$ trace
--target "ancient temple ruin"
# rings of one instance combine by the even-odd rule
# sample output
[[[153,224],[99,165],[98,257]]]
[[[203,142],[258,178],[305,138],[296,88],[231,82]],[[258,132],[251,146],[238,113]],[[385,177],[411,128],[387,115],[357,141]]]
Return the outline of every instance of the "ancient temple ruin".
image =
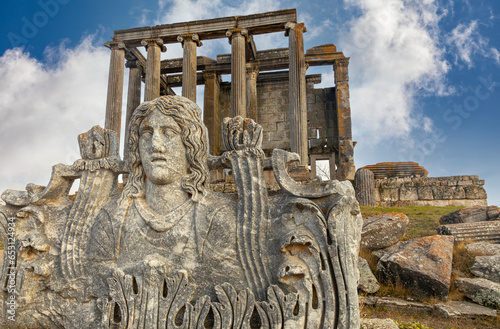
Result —
[[[48,186],[28,184],[25,191],[7,190],[0,195],[5,204],[0,206],[0,236],[5,247],[0,268],[0,328],[50,328],[205,329],[258,328],[357,329],[360,325],[357,289],[358,259],[362,222],[359,205],[349,178],[353,170],[347,82],[347,59],[332,46],[322,46],[303,52],[303,24],[297,24],[295,9],[269,13],[117,31],[112,42],[106,43],[111,49],[111,59],[105,129],[95,126],[77,136],[81,158],[72,164],[54,164]],[[308,164],[308,151],[314,156],[335,158],[335,174],[340,180],[313,179],[307,184],[297,183],[287,171],[296,162],[303,168]],[[195,56],[196,48],[204,39],[230,37],[232,55],[221,55],[215,60]],[[290,40],[290,49],[257,51],[251,36],[255,34],[286,31]],[[312,89],[318,78],[305,76],[306,65],[334,65],[337,87],[323,90]],[[217,193],[210,188],[209,170],[231,169],[237,193]],[[124,59],[129,69],[126,145],[123,160],[119,153]],[[160,55],[165,43],[182,42],[184,50],[184,59],[161,61]],[[205,112],[194,101],[196,83],[205,83]],[[270,193],[266,186],[265,170],[272,173],[280,189]],[[231,87],[221,83],[220,74],[231,72]],[[283,137],[265,137],[279,133],[289,134],[292,142],[283,145]],[[183,96],[172,94],[171,87],[182,83]],[[147,60],[137,50],[138,45],[147,47]],[[141,102],[141,82],[145,80],[145,101]],[[264,107],[264,98],[282,95]],[[287,72],[256,73],[290,67]],[[123,189],[119,188],[118,179],[127,174]],[[78,184],[77,195],[69,195],[73,184]]]
[[[141,100],[141,80],[145,85],[145,102],[161,95],[173,95],[172,87],[182,86],[182,95],[196,102],[196,85],[204,85],[204,122],[209,131],[211,155],[220,155],[225,149],[220,136],[222,118],[239,116],[251,118],[260,123],[264,129],[263,148],[267,155],[271,154],[273,148],[282,148],[299,154],[301,166],[311,165],[314,177],[316,172],[316,160],[329,160],[331,179],[354,179],[353,143],[352,139],[348,76],[349,59],[332,44],[322,45],[304,51],[303,33],[307,31],[303,23],[298,23],[295,9],[253,15],[228,17],[115,31],[112,42],[105,43],[111,50],[111,59],[106,110],[106,128],[120,133],[124,67],[128,68],[129,78],[126,123]],[[197,47],[202,47],[202,40],[228,38],[231,45],[231,54],[219,54],[216,59],[197,56]],[[289,48],[260,50],[253,37],[258,34],[282,32],[289,41]],[[335,87],[315,90],[314,85],[321,82],[321,75],[306,75],[307,68],[313,66],[331,66],[335,74]],[[166,45],[181,42],[184,54],[182,58],[160,60],[161,52],[166,52]],[[222,82],[221,77],[225,74],[231,74],[231,83]],[[137,47],[145,47],[147,51],[146,59]]]

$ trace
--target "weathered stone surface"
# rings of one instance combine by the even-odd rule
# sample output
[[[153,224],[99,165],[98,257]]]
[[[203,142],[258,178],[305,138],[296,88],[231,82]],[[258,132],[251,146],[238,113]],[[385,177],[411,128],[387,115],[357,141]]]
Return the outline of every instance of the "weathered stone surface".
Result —
[[[381,258],[387,253],[389,248],[383,248],[385,249],[374,250],[371,254],[379,260]]]
[[[472,273],[478,277],[484,278],[495,282],[500,283],[500,255],[496,255],[492,256],[476,256],[474,264],[470,269],[471,273]]]
[[[499,255],[500,253],[500,244],[496,244],[487,242],[476,242],[465,245],[465,248],[468,253],[474,256],[486,256]]]
[[[477,303],[481,305],[495,307],[500,310],[500,284],[486,279],[480,278],[457,278],[454,282],[456,288],[461,292],[465,293],[468,298]]]
[[[371,217],[364,220],[361,238],[361,246],[369,250],[375,250],[385,248],[393,245],[399,241],[405,234],[409,221],[408,217],[404,214],[400,213],[392,213],[388,214],[382,214]]]
[[[435,304],[435,313],[443,317],[448,318],[466,318],[489,317],[497,317],[497,311],[477,304],[460,301],[451,301],[445,304]]]
[[[360,296],[360,303],[366,305],[379,308],[384,308],[391,311],[399,312],[403,312],[409,314],[429,314],[433,312],[433,306],[426,304],[402,299],[393,297],[388,297]]]
[[[367,169],[361,169],[356,172],[355,177],[355,183],[356,197],[359,203],[363,205],[372,207],[376,206],[375,182],[373,172]]]
[[[485,241],[493,243],[500,243],[500,221],[496,220],[494,221],[472,222],[467,223],[453,224],[442,225],[437,228],[438,234],[445,235],[453,235],[456,242],[472,240],[473,241]]]
[[[398,329],[398,327],[394,320],[388,318],[386,319],[372,319],[362,318],[361,321],[361,329]]]
[[[367,261],[359,256],[358,261],[358,266],[360,277],[358,285],[358,289],[366,293],[374,293],[376,292],[381,288],[376,278],[370,268]]]
[[[496,206],[491,206],[485,207],[475,206],[477,207],[465,208],[459,210],[443,216],[439,220],[440,224],[453,224],[471,222],[487,221],[492,220],[497,220],[500,214],[500,208]]]
[[[385,178],[399,177],[422,176],[426,176],[429,174],[425,168],[414,162],[384,162],[373,165],[366,166],[359,169],[367,169],[373,172],[376,179]]]
[[[405,287],[411,289],[417,294],[429,296],[435,296],[443,298],[447,296],[450,285],[450,281],[452,264],[453,242],[453,237],[435,235],[435,236],[426,237],[400,242],[391,248],[386,255],[381,258],[377,266],[377,271],[381,280],[386,283],[395,284],[400,284]]]
[[[297,160],[297,155],[281,150],[273,150],[273,159],[266,159],[262,150],[262,127],[252,120],[239,117],[224,120],[223,139],[227,152],[212,162],[232,169],[237,195],[225,195],[211,191],[208,185],[208,135],[201,119],[201,109],[193,102],[181,96],[167,96],[143,103],[135,111],[130,120],[128,180],[122,192],[117,189],[117,175],[127,172],[118,156],[117,135],[111,131],[95,127],[78,137],[82,158],[71,166],[55,165],[50,182],[45,188],[15,194],[22,198],[6,198],[6,205],[0,207],[0,235],[6,246],[11,236],[17,241],[7,248],[15,250],[15,257],[7,258],[4,253],[0,274],[1,285],[8,289],[0,291],[2,311],[1,328],[170,328],[200,329],[205,322],[214,323],[216,328],[248,328],[251,321],[258,321],[266,328],[278,327],[320,329],[322,319],[328,319],[333,328],[360,327],[357,290],[359,249],[362,219],[352,184],[348,181],[313,182],[309,185],[298,184],[287,173],[286,164]],[[264,163],[270,163],[281,191],[269,195],[264,178]],[[16,292],[16,322],[8,322],[6,313],[12,290]],[[75,179],[80,179],[79,189],[74,200],[67,197]]]
[[[453,176],[449,177],[417,177],[387,178],[375,179],[375,187],[377,199],[377,206],[389,207],[394,206],[448,206],[452,205],[462,207],[487,206],[486,193],[483,187],[485,181],[480,179],[476,176]]]

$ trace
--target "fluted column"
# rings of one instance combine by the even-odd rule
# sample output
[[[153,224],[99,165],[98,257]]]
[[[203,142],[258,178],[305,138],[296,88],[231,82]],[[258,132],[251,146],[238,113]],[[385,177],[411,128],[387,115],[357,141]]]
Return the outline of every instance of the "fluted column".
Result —
[[[127,60],[125,67],[126,66],[129,70],[129,82],[128,86],[127,107],[126,118],[124,150],[124,159],[126,160],[128,157],[128,128],[133,111],[140,105],[141,99],[141,87],[142,69],[138,64],[138,60],[134,58],[135,59]]]
[[[204,108],[203,112],[204,116],[204,124],[208,127],[209,143],[209,152],[213,155],[219,155],[219,142],[221,125],[219,119],[219,111],[218,107],[219,103],[219,94],[221,78],[220,75],[213,71],[205,71],[204,74],[205,83],[204,100]]]
[[[286,34],[289,38],[289,99],[290,121],[291,143],[291,151],[299,154],[300,158],[300,166],[308,166],[308,151],[307,128],[307,108],[306,81],[305,77],[306,69],[303,41],[303,34],[306,30],[304,23],[299,23],[290,22],[286,24]]]
[[[246,55],[245,51],[246,47],[246,38],[249,32],[245,29],[231,29],[225,33],[229,37],[229,41],[232,47],[231,60],[231,117],[239,116],[246,117]]]
[[[337,158],[338,175],[337,179],[342,180],[348,179],[350,180],[354,179],[355,171],[353,152],[354,145],[352,141],[351,116],[349,89],[349,81],[348,72],[349,58],[341,58],[334,61],[333,69],[335,74],[335,99],[337,112],[338,142],[337,150],[339,150],[339,154]]]
[[[257,79],[259,71],[258,67],[256,65],[252,65],[247,68],[246,77],[247,81],[246,82],[247,94],[246,92],[247,102],[247,117],[251,118],[257,122],[257,96],[258,98],[257,91]]]
[[[186,35],[178,36],[177,40],[182,43],[183,49],[183,63],[182,70],[183,74],[182,79],[182,96],[188,98],[196,103],[197,70],[197,47],[202,45],[197,34],[188,34]]]
[[[166,51],[166,47],[163,44],[163,39],[145,39],[141,41],[142,45],[146,47],[147,51],[146,75],[145,80],[145,101],[149,101],[154,99],[160,96],[160,79],[161,57],[161,52]]]
[[[110,42],[107,42],[103,45],[111,49],[110,64],[108,82],[108,87],[106,109],[105,128],[116,132],[119,140],[121,128],[121,116],[122,108],[123,86],[124,64],[125,50],[125,46],[123,42],[119,41],[114,41]]]

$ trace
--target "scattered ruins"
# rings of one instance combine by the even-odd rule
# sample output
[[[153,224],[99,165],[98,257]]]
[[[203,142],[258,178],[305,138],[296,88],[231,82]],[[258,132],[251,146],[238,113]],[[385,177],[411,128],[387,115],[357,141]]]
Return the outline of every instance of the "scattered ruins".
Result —
[[[303,51],[304,24],[297,22],[295,9],[275,12],[116,31],[112,42],[107,43],[111,54],[105,129],[96,126],[78,136],[81,158],[71,165],[56,164],[47,186],[28,184],[25,191],[7,190],[1,195],[6,205],[0,206],[0,235],[5,248],[0,270],[2,288],[0,327],[5,328],[261,328],[356,329],[360,326],[357,289],[358,261],[362,219],[352,184],[347,179],[354,174],[347,71],[348,60],[330,44]],[[303,169],[316,158],[330,158],[332,171],[339,180],[322,181],[314,178],[309,184],[296,183],[287,170],[293,162]],[[196,56],[196,50],[203,40],[228,37],[233,53],[218,56],[216,60]],[[336,87],[322,90],[312,88],[319,78],[305,76],[307,65],[332,65],[336,74]],[[252,35],[285,31],[290,43],[289,49],[257,50]],[[209,171],[231,169],[237,194],[215,193],[210,188]],[[129,74],[124,160],[118,155],[125,59]],[[162,61],[160,56],[167,43],[182,42],[184,58]],[[205,84],[204,114],[194,101],[198,82]],[[280,190],[270,193],[266,187],[264,170],[272,172]],[[231,71],[231,85],[220,82],[220,75]],[[119,175],[128,175],[123,191],[118,188]],[[182,96],[173,95],[171,87],[182,84]],[[78,181],[78,191],[74,197],[68,196],[72,185]],[[140,100],[142,80],[145,84],[145,102]],[[147,58],[143,57],[137,47],[147,49]],[[292,142],[285,144],[282,139],[289,134]]]
[[[362,204],[370,206],[392,207],[397,206],[447,206],[451,205],[467,207],[478,206],[487,206],[487,195],[483,186],[486,182],[473,175],[468,175],[445,177],[427,177],[427,170],[415,163],[409,162],[392,162],[368,166],[358,169],[356,173],[355,184],[358,201]]]

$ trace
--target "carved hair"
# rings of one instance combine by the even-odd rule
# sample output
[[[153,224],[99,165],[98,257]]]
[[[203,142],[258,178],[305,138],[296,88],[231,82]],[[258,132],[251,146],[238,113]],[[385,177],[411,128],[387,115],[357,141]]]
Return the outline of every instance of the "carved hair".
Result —
[[[186,156],[189,166],[189,173],[181,179],[181,185],[183,189],[191,195],[194,202],[200,200],[200,194],[204,194],[208,187],[209,182],[208,177],[208,166],[207,162],[208,154],[208,132],[206,126],[202,123],[201,114],[201,110],[197,104],[186,98],[179,96],[163,96],[150,101],[142,103],[134,112],[131,118],[129,128],[129,138],[128,142],[129,152],[129,158],[127,163],[129,170],[128,181],[122,193],[122,200],[129,198],[142,197],[144,193],[144,186],[146,177],[140,157],[139,146],[139,139],[140,137],[139,128],[145,118],[156,109],[165,115],[174,119],[181,129],[181,135],[182,141],[186,149]]]

